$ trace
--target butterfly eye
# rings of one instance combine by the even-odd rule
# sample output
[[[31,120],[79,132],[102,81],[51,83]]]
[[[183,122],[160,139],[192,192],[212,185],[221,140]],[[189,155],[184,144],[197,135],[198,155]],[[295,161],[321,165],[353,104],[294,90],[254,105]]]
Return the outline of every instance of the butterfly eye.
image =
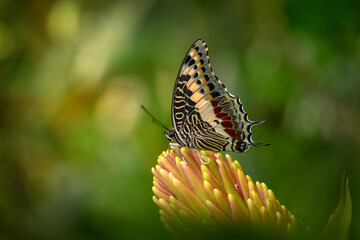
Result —
[[[168,131],[164,132],[164,133],[170,142],[171,141],[172,141],[173,134],[172,133],[169,129]]]

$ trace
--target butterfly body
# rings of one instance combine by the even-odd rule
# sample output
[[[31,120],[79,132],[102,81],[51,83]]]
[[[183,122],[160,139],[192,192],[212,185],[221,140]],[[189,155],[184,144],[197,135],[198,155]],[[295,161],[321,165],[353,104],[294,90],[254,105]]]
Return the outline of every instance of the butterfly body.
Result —
[[[219,151],[226,151],[243,152],[247,150],[250,145],[257,146],[252,140],[251,127],[262,122],[250,121],[241,103],[239,98],[229,93],[225,86],[215,75],[210,65],[207,45],[203,40],[199,39],[191,46],[186,55],[181,66],[174,86],[172,104],[172,120],[173,128],[165,132],[166,137],[175,143],[180,147],[186,146],[192,149]]]

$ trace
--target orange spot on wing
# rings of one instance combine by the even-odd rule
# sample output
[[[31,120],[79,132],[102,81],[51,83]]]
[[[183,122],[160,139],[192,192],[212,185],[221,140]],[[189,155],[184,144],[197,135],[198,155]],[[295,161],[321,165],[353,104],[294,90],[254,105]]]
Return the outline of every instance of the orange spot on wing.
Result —
[[[203,88],[205,90],[205,94],[209,92],[210,92],[210,90],[208,86],[206,85],[204,85]]]
[[[194,92],[192,96],[190,98],[192,101],[197,102],[198,102],[203,96],[204,95],[198,92]]]
[[[193,83],[194,79],[192,78],[190,78],[188,82],[187,81],[186,85],[189,89],[192,84],[193,86]]]
[[[193,75],[195,72],[194,68],[193,70],[192,68],[188,73],[188,75]]]
[[[189,88],[193,93],[199,89],[199,86],[196,84],[191,84],[193,85],[189,86]]]

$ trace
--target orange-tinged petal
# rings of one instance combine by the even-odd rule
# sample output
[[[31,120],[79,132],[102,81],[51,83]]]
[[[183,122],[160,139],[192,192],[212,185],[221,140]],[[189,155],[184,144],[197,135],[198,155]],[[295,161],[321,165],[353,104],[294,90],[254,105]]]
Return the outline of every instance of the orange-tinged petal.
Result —
[[[249,198],[247,201],[248,209],[249,209],[250,217],[252,221],[253,226],[260,226],[261,221],[260,219],[260,215],[259,211],[256,206],[252,199]]]
[[[230,207],[231,213],[231,215],[235,224],[240,224],[248,220],[248,211],[244,212],[238,201],[236,199],[232,194],[228,194],[228,199]]]
[[[172,191],[171,193],[170,191],[167,187],[163,185],[160,181],[156,179],[157,180],[153,181],[153,183],[154,187],[158,188],[161,191],[165,193],[165,194],[171,196],[169,195],[173,195]]]
[[[261,186],[264,198],[263,197],[263,201],[268,198],[268,189],[265,183],[261,183]]]
[[[216,205],[217,206],[229,216],[231,216],[230,209],[230,207],[227,200],[225,195],[222,192],[215,188],[213,191],[215,199]]]
[[[159,198],[166,199],[164,200],[169,201],[169,195],[168,195],[160,190],[156,187],[154,186],[152,189],[155,195]]]
[[[167,156],[165,152],[159,156],[158,163],[151,171],[154,175],[153,182],[154,201],[160,208],[161,219],[168,230],[181,237],[183,233],[198,229],[216,229],[223,226],[247,228],[251,224],[256,230],[259,226],[265,229],[276,229],[287,234],[294,230],[295,218],[276,198],[273,192],[263,183],[253,181],[250,176],[245,174],[239,162],[232,159],[230,155],[215,154],[210,151],[199,151],[202,161],[209,164],[202,164],[196,152],[184,147],[180,151],[173,148]]]
[[[209,168],[217,182],[218,182],[220,186],[223,186],[223,184],[219,170],[217,162],[220,160],[216,160],[218,161],[212,161],[209,165],[208,163]]]
[[[181,147],[181,151],[185,159],[188,164],[188,165],[185,164],[187,167],[193,169],[193,171],[196,171],[198,175],[200,172],[199,167],[200,163],[199,165],[196,160],[194,158],[191,151],[187,148],[183,147],[182,149]]]
[[[232,223],[230,217],[219,208],[212,202],[208,200],[207,202],[206,200],[206,204],[210,211],[216,222],[222,225],[230,224]]]
[[[267,212],[269,213],[269,215],[273,222],[276,222],[276,212],[273,204],[271,203],[270,199],[266,199],[265,203]]]
[[[255,185],[252,180],[249,180],[248,183],[248,191],[250,198],[251,196],[251,194],[254,190],[256,193],[257,190]]]
[[[203,202],[188,188],[180,181],[178,179],[174,178],[172,181],[174,185],[177,189],[179,194],[186,205],[190,207],[193,211],[201,217],[205,218],[209,216],[210,215],[209,211]]]
[[[201,168],[202,172],[202,176],[204,180],[208,181],[213,187],[223,190],[223,189],[218,181],[215,177],[213,173],[211,172],[210,168],[209,168],[204,165],[202,165]]]
[[[251,194],[253,200],[255,204],[258,209],[261,209],[262,205],[263,207],[264,205],[259,195],[256,191],[252,191]]]
[[[244,200],[248,199],[249,194],[248,193],[248,180],[247,180],[245,175],[243,171],[239,169],[237,169],[237,177],[239,181],[239,186],[238,186]]]
[[[234,183],[231,179],[232,176],[230,175],[229,177],[228,173],[229,173],[224,166],[223,162],[222,162],[218,160],[217,162],[219,167],[219,170],[221,174],[223,185],[224,183],[225,191],[228,193],[232,194],[236,199],[240,205],[243,209],[245,212],[246,207],[244,202],[242,198],[240,196],[238,191],[235,187]]]
[[[217,163],[219,167],[219,170],[222,182],[223,182],[226,192],[230,193],[235,194],[236,190],[237,191],[235,187],[235,183],[234,183],[232,178],[229,174],[228,167],[227,169],[226,164],[224,164],[219,160],[217,160]]]
[[[160,157],[159,158],[159,165],[163,167],[162,168],[166,169],[173,174],[182,181],[184,181],[184,180],[180,172],[175,163],[175,162],[167,160],[166,158]]]
[[[189,167],[184,163],[182,163],[181,166],[182,169],[187,183],[190,189],[194,191],[200,198],[203,201],[205,201],[207,197],[205,191],[204,192],[203,182],[202,177],[201,179],[202,174],[196,174],[196,173],[193,169]]]
[[[179,200],[172,196],[170,196],[170,204],[172,204],[178,208],[182,211],[186,213],[189,217],[190,216],[195,219],[199,219],[200,221],[200,218],[188,207],[179,201]]]
[[[213,191],[214,187],[206,180],[204,180],[204,186],[206,194],[207,194],[208,198],[209,199],[214,202],[215,201],[215,197],[213,193]]]

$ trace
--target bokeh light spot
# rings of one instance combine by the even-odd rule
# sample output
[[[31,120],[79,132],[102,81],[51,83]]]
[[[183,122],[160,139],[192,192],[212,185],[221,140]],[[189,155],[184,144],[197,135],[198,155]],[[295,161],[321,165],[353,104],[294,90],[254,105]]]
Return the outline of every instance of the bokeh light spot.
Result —
[[[67,40],[73,37],[78,30],[79,22],[79,11],[78,7],[75,2],[65,1],[61,1],[54,4],[50,11],[48,16],[47,27],[50,37],[56,40]]]

